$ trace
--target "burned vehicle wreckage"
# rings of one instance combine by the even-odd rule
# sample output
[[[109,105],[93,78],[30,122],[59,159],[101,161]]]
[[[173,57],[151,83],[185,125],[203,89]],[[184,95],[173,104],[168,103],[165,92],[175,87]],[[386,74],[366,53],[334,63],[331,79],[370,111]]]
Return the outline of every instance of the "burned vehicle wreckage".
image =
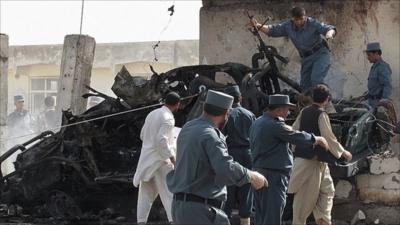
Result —
[[[132,77],[124,67],[116,76],[113,91],[121,98],[113,98],[97,92],[92,89],[92,93],[85,96],[94,95],[104,98],[102,102],[80,115],[72,115],[69,111],[63,112],[63,128],[57,133],[48,131],[25,143],[16,146],[1,156],[1,163],[15,150],[22,150],[15,163],[15,171],[1,178],[1,203],[22,206],[24,211],[34,215],[68,219],[84,218],[87,212],[98,213],[107,208],[121,208],[128,214],[136,207],[135,198],[135,190],[131,182],[140,153],[141,143],[139,136],[146,115],[153,109],[160,106],[159,100],[170,90],[177,91],[184,99],[180,110],[176,115],[177,126],[181,126],[187,121],[200,115],[206,89],[222,90],[226,85],[215,82],[215,74],[221,72],[230,75],[235,82],[240,84],[244,97],[243,104],[257,115],[261,114],[268,91],[262,89],[267,73],[263,70],[255,70],[237,63],[228,63],[221,65],[206,65],[181,67],[159,75],[155,73],[149,81],[139,77]],[[348,177],[354,175],[366,165],[366,156],[383,151],[390,140],[388,123],[392,123],[389,110],[368,109],[368,106],[358,103],[342,101],[333,102],[337,112],[330,115],[332,125],[337,138],[355,155],[351,163],[345,163],[339,159],[330,162],[333,177]],[[299,95],[293,91],[282,90],[294,98]]]
[[[140,130],[148,113],[161,105],[160,101],[170,90],[179,93],[183,99],[180,110],[176,114],[176,126],[181,127],[186,122],[200,115],[205,94],[207,89],[222,90],[228,85],[239,84],[243,97],[243,105],[259,116],[266,105],[266,96],[276,93],[287,93],[299,107],[291,114],[295,116],[302,106],[306,105],[307,101],[297,83],[280,73],[277,66],[276,59],[285,63],[289,61],[278,54],[276,48],[260,43],[259,52],[252,57],[253,68],[237,63],[229,63],[218,65],[201,65],[181,67],[159,74],[153,70],[153,74],[149,80],[142,77],[131,76],[124,66],[116,76],[112,89],[118,98],[108,96],[89,88],[92,92],[82,97],[97,96],[103,98],[102,102],[79,115],[73,115],[68,111],[63,111],[63,127],[58,133],[47,131],[25,143],[14,147],[0,157],[0,164],[17,150],[22,150],[14,164],[15,171],[7,175],[1,174],[0,191],[2,207],[8,207],[8,213],[0,213],[1,217],[12,217],[19,213],[10,214],[11,208],[22,208],[20,214],[28,214],[34,217],[50,217],[65,221],[88,221],[97,219],[129,215],[133,217],[135,212],[137,191],[131,183],[139,157],[141,147]],[[390,104],[373,109],[362,103],[342,100],[332,100],[336,112],[329,114],[334,132],[340,141],[354,156],[352,161],[348,163],[327,157],[333,177],[351,177],[367,165],[366,156],[384,151],[390,142],[391,130],[396,118],[394,111]],[[261,59],[268,62],[263,66],[259,66]],[[283,82],[290,88],[281,90]],[[222,83],[220,77],[227,78]],[[287,121],[294,121],[294,117]],[[159,220],[163,218],[152,218]]]

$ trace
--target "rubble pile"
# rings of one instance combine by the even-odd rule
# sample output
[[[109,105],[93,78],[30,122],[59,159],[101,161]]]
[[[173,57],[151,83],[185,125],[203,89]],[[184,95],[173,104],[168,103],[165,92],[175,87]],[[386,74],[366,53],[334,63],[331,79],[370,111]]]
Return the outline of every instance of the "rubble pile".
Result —
[[[398,224],[400,220],[400,191],[400,161],[398,153],[398,144],[392,144],[392,151],[388,151],[368,157],[369,168],[351,179],[343,180],[339,180],[336,185],[335,202],[333,213],[335,218],[345,220],[354,214],[354,218],[358,217],[360,211],[365,215],[365,219],[353,219],[351,225],[358,224],[388,224],[386,225]]]

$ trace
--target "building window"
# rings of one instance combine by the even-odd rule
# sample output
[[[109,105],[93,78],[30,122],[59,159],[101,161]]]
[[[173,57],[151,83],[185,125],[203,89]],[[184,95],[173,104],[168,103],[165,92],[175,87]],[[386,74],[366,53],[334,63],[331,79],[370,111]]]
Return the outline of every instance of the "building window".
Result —
[[[38,78],[35,77],[30,79],[30,109],[31,113],[39,113],[44,110],[44,99],[48,96],[53,96],[56,101],[57,96],[58,86],[58,78],[54,77]]]

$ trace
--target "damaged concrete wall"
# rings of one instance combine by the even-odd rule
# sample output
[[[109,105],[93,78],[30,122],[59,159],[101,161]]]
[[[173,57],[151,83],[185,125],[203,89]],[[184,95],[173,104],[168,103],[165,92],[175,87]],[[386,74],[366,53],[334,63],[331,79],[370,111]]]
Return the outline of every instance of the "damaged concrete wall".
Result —
[[[8,84],[7,74],[8,72],[8,61],[9,57],[8,53],[9,45],[9,39],[8,35],[0,33],[0,140],[0,154],[6,151],[6,145],[3,139],[7,138],[7,112]]]
[[[87,35],[66,35],[64,39],[63,52],[59,80],[57,99],[57,111],[72,109],[71,112],[75,115],[80,114],[86,111],[87,99],[82,98],[82,95],[89,92],[84,86],[90,86],[91,74],[93,63],[96,43],[94,38]]]
[[[368,73],[371,65],[366,59],[363,50],[368,42],[379,41],[383,49],[383,58],[391,65],[394,91],[392,97],[395,101],[397,112],[400,112],[400,89],[399,85],[400,51],[400,0],[355,0],[351,1],[333,0],[322,0],[318,1],[306,0],[301,1],[249,0],[240,1],[236,0],[203,0],[203,6],[200,13],[200,61],[205,60],[210,64],[217,63],[223,63],[227,61],[240,62],[251,66],[251,57],[257,50],[256,43],[252,35],[247,29],[246,25],[249,21],[246,11],[255,16],[259,21],[263,21],[268,15],[272,17],[271,23],[279,22],[290,18],[289,9],[295,4],[306,8],[307,14],[327,23],[334,24],[337,28],[338,34],[334,40],[329,43],[332,49],[332,65],[326,81],[335,92],[337,98],[361,95],[366,90]],[[282,65],[283,73],[299,81],[300,57],[292,44],[287,38],[269,38],[263,34],[264,41],[270,45],[276,46],[281,54],[291,60],[288,65]]]
[[[9,52],[8,53],[9,45],[9,40],[8,35],[0,33],[0,97],[0,127],[2,127],[6,125],[7,117],[7,107],[8,85],[8,75],[7,77],[8,72],[8,68]],[[1,128],[0,132],[2,132]],[[2,133],[0,133],[1,137]]]

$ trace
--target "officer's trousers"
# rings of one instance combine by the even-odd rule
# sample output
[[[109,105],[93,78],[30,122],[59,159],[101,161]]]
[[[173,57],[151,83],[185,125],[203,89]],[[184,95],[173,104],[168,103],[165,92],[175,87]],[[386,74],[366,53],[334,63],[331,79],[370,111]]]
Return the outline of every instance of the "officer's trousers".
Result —
[[[227,199],[226,204],[224,210],[228,217],[231,217],[232,208],[234,208],[237,202],[239,205],[239,216],[242,218],[249,218],[251,214],[252,210],[253,202],[253,191],[250,183],[249,183],[239,187],[237,186],[229,186],[227,189],[228,194],[227,195]],[[247,148],[228,148],[229,153],[235,161],[239,163],[250,170],[252,166],[252,162],[250,150]]]
[[[172,214],[175,225],[231,225],[228,218],[223,210],[212,207],[203,203],[193,202],[189,201],[173,200],[172,209]]]
[[[323,219],[326,223],[331,224],[331,210],[333,205],[334,191],[334,187],[328,166],[326,163],[308,159],[296,158],[289,186],[289,193],[294,193],[293,206],[293,225],[305,225],[308,217],[312,212],[316,221]]]
[[[256,225],[278,225],[282,224],[282,215],[285,207],[286,201],[286,195],[288,183],[288,174],[282,173],[279,171],[263,169],[254,169],[264,175],[268,181],[269,186],[258,190],[255,190],[254,195],[256,219]]]
[[[319,84],[324,83],[324,79],[329,71],[330,65],[330,54],[329,50],[325,47],[321,47],[318,51],[311,55],[302,59],[301,72],[301,76],[300,85],[303,91],[304,92]]]

